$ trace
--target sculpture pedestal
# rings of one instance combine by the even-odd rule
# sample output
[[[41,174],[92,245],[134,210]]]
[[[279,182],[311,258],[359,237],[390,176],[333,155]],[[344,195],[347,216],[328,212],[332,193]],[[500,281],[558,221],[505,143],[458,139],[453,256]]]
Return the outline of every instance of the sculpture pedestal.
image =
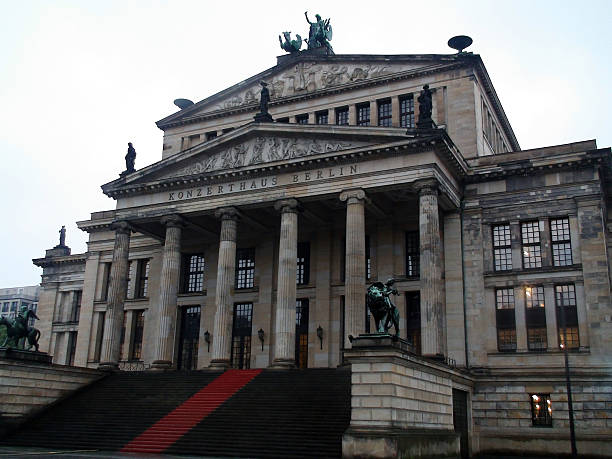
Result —
[[[460,457],[460,435],[454,431],[453,416],[453,388],[459,387],[464,390],[472,385],[471,379],[465,374],[442,363],[418,356],[413,353],[410,343],[387,334],[366,334],[353,339],[351,349],[345,350],[345,359],[351,366],[352,375],[351,420],[349,428],[343,435],[342,458],[360,458],[364,457],[381,458],[411,457],[415,458]]]
[[[257,122],[273,122],[273,120],[272,116],[268,113],[264,113],[258,112],[254,117],[254,121]]]
[[[38,363],[48,365],[50,365],[52,361],[52,356],[46,353],[22,350],[23,349],[9,348],[0,348],[0,359],[5,359],[24,362],[33,363]]]

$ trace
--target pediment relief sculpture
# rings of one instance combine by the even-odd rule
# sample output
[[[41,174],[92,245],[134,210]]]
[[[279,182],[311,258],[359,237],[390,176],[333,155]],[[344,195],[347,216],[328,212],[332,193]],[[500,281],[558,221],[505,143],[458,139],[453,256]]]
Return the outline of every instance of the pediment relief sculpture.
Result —
[[[175,173],[168,177],[179,177],[222,170],[234,169],[242,167],[293,159],[307,156],[345,150],[365,145],[365,142],[295,138],[289,137],[270,137],[260,136],[229,147],[199,160],[191,160],[187,166],[183,166]]]

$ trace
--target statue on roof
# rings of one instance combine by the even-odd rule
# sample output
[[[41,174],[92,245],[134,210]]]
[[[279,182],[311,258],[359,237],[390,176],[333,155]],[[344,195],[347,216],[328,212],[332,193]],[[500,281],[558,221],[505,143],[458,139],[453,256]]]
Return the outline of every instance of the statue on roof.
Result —
[[[422,128],[434,128],[432,117],[432,92],[429,88],[429,84],[425,84],[418,98],[419,106],[419,116],[417,124],[417,127]]]
[[[254,120],[257,122],[272,122],[273,120],[271,115],[269,114],[268,107],[270,99],[270,93],[267,87],[268,85],[266,82],[262,81],[260,83],[261,87],[260,98],[260,103],[259,105],[260,111],[255,115]]]
[[[333,49],[330,43],[332,36],[332,28],[330,23],[330,19],[323,20],[319,14],[315,14],[316,22],[312,22],[308,19],[307,10],[305,14],[306,19],[310,26],[309,37],[307,41],[309,50],[323,47],[326,48],[327,54],[333,54]]]
[[[131,173],[135,172],[135,164],[136,152],[131,142],[129,142],[128,145],[128,149],[127,153],[125,157],[126,165],[126,169],[125,173]]]
[[[296,33],[296,40],[291,40],[291,31],[287,32],[283,32],[283,34],[285,41],[283,42],[280,35],[279,36],[280,47],[285,51],[293,54],[299,52],[302,45],[302,39],[300,35]]]
[[[63,224],[59,232],[60,236],[59,241],[59,247],[65,247],[66,230],[64,225]]]

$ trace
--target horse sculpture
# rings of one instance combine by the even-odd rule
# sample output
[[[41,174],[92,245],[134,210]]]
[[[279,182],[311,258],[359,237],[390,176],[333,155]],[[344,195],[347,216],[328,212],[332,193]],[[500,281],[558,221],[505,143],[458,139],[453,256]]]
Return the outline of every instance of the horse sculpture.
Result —
[[[22,338],[26,338],[28,346],[25,350],[29,350],[34,346],[37,353],[39,349],[38,341],[41,335],[39,330],[33,327],[28,326],[28,322],[31,317],[38,319],[37,315],[32,311],[23,306],[21,311],[13,321],[11,321],[4,317],[0,318],[0,326],[5,325],[7,334],[6,338],[0,347],[7,347],[7,343],[11,340],[16,348],[19,348],[19,342]]]
[[[376,327],[378,333],[388,333],[389,329],[393,326],[395,330],[395,337],[399,336],[399,312],[390,299],[390,295],[398,295],[398,291],[393,287],[394,279],[389,279],[386,283],[376,282],[369,287],[367,291],[366,302],[369,309],[375,321]]]

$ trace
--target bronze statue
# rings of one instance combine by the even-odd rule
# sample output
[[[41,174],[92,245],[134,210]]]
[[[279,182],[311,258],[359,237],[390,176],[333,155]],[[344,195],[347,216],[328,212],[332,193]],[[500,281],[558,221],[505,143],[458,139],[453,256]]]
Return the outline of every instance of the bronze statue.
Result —
[[[417,123],[417,127],[422,128],[433,128],[432,113],[432,93],[430,89],[428,84],[425,84],[418,98],[419,106],[419,119]]]
[[[11,321],[4,317],[0,318],[0,326],[5,325],[7,333],[5,341],[0,346],[1,347],[7,347],[8,340],[12,341],[15,347],[19,349],[19,342],[22,338],[26,338],[28,345],[26,350],[30,350],[33,345],[37,353],[39,349],[38,341],[40,337],[40,331],[35,328],[28,325],[28,322],[31,317],[38,319],[36,314],[25,306],[23,306],[18,314],[13,321]],[[25,347],[25,340],[24,342],[24,349]]]
[[[268,113],[268,107],[270,99],[270,94],[268,88],[267,89],[268,84],[261,80],[260,84],[262,88],[260,94],[260,104],[259,102],[260,110],[255,116],[254,119],[257,122],[273,122],[272,116]]]
[[[302,45],[302,39],[300,35],[296,33],[296,40],[291,40],[291,32],[283,32],[283,34],[285,41],[283,42],[280,35],[279,36],[280,47],[285,51],[293,54],[299,52]]]
[[[59,241],[59,246],[57,247],[65,247],[66,230],[64,225],[63,224],[59,232],[60,236]]]
[[[387,333],[393,324],[395,331],[395,336],[399,337],[399,312],[391,300],[389,295],[398,295],[397,289],[393,287],[395,280],[390,278],[386,283],[378,282],[373,283],[367,290],[366,303],[375,321],[376,327],[378,333]]]
[[[131,142],[129,143],[128,144],[128,149],[127,153],[125,157],[126,165],[126,173],[131,173],[135,172],[135,164],[136,152]]]
[[[310,26],[308,42],[308,49],[312,49],[324,47],[326,48],[328,54],[333,54],[333,49],[331,46],[330,42],[332,38],[332,28],[330,23],[330,19],[323,20],[319,14],[315,14],[316,22],[310,22],[307,15],[307,10],[305,14],[306,19]]]

